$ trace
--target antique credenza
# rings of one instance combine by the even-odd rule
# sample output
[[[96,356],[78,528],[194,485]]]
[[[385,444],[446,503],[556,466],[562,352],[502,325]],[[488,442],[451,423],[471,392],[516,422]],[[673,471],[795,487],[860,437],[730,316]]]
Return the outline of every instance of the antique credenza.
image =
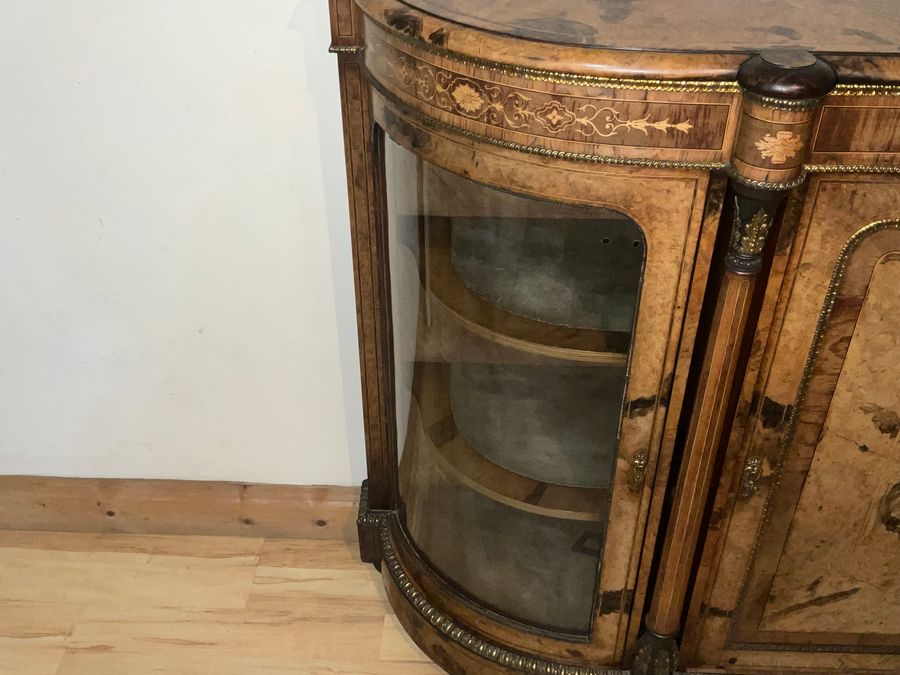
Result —
[[[495,0],[331,0],[332,50],[338,58],[352,227],[368,468],[358,520],[361,558],[378,566],[397,617],[423,650],[450,673],[735,672],[900,672],[900,198],[900,8],[891,0],[832,3],[821,0],[678,2],[659,0]]]

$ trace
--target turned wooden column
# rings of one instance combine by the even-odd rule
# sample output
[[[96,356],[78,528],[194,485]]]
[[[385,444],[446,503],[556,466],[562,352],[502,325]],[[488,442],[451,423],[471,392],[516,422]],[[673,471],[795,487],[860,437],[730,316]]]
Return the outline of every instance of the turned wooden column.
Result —
[[[775,51],[752,57],[742,65],[737,76],[743,93],[742,115],[731,161],[730,202],[724,213],[731,231],[720,284],[711,294],[712,318],[685,439],[682,459],[649,612],[631,671],[636,675],[660,675],[673,672],[677,665],[677,640],[714,471],[721,439],[726,434],[730,399],[742,349],[756,324],[750,310],[754,288],[761,270],[767,237],[775,227],[778,210],[786,194],[805,180],[804,163],[822,98],[834,87],[836,78],[832,67],[807,52]]]

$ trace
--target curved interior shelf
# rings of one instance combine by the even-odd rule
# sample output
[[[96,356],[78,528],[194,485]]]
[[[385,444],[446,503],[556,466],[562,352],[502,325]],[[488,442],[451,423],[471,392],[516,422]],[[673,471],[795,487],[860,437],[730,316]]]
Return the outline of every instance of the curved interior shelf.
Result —
[[[599,316],[616,316],[608,322],[616,328],[581,327],[558,324],[517,313],[497,303],[495,298],[486,299],[471,289],[458,273],[453,262],[470,272],[481,265],[485,270],[484,278],[498,278],[496,269],[477,261],[465,262],[466,254],[454,253],[452,227],[460,227],[457,223],[475,219],[456,219],[428,217],[427,282],[432,296],[472,333],[502,345],[545,357],[599,364],[626,364],[630,340],[630,322],[633,318],[633,308],[617,306],[615,311],[598,312]],[[508,305],[514,308],[539,294],[526,289],[515,294],[519,300]],[[508,275],[501,288],[513,288],[524,282]],[[587,306],[577,314],[582,318],[588,316],[592,310]],[[469,282],[484,291],[484,287],[470,278]],[[470,227],[465,230],[471,235],[478,229]],[[461,248],[475,250],[474,245]],[[589,295],[586,291],[577,295]],[[546,290],[543,295],[546,302]]]
[[[536,365],[552,365],[585,368],[594,368],[601,364],[594,362],[555,357],[539,352],[517,348],[514,341],[499,341],[486,331],[475,332],[460,319],[459,315],[430,293],[428,297],[427,309],[419,312],[417,318],[415,356],[415,361],[430,362]],[[617,358],[611,365],[624,367]]]
[[[459,367],[447,364],[417,363],[413,401],[408,438],[421,438],[447,472],[472,489],[495,501],[516,509],[554,518],[597,522],[605,517],[608,501],[608,488],[611,466],[598,467],[594,482],[601,485],[565,485],[525,475],[499,463],[489,453],[494,450],[479,450],[472,446],[457,425],[451,399],[454,379],[458,390],[460,376],[452,372]],[[599,454],[598,448],[585,446],[586,450]],[[523,457],[519,464],[525,467],[530,457]],[[417,426],[421,428],[419,434],[412,431]],[[602,464],[602,460],[583,464]],[[530,456],[541,454],[533,449]],[[614,462],[614,455],[608,461]]]
[[[616,456],[617,439],[626,373],[624,366],[570,367],[505,364],[453,364],[450,369],[450,404],[454,418],[462,436],[487,459],[513,472],[551,485],[608,489]]]
[[[496,612],[529,625],[558,632],[585,634],[589,631],[598,567],[598,556],[605,535],[605,518],[565,517],[568,513],[513,499],[501,480],[512,474],[504,469],[503,477],[490,470],[484,477],[476,472],[486,464],[453,461],[453,455],[431,441],[440,439],[441,424],[425,429],[415,410],[410,416],[410,430],[400,465],[401,483],[404,487],[405,523],[414,543],[432,567],[475,602]],[[452,421],[445,426],[452,436]]]
[[[456,216],[450,219],[452,266],[465,285],[480,297],[512,313],[541,322],[584,329],[625,333],[631,332],[637,299],[635,292],[639,282],[643,259],[643,236],[638,226],[628,218],[611,212],[609,217],[576,218],[571,216],[545,217]]]

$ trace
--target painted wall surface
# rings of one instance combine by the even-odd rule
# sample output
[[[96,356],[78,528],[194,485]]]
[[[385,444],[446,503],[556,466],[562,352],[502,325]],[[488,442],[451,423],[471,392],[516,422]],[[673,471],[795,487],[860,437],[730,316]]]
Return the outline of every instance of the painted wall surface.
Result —
[[[5,0],[0,6],[0,367],[0,474],[205,479],[306,484],[354,484],[364,477],[364,458],[352,274],[336,63],[328,52],[327,0],[81,0]]]

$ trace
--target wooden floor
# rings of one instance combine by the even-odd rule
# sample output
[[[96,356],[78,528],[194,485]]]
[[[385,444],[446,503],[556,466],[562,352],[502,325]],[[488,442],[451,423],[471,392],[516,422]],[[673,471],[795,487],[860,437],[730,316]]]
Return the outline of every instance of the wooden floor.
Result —
[[[440,673],[407,637],[393,617],[377,570],[358,561],[356,543],[341,540],[57,533],[0,531],[0,675],[164,675],[343,674],[430,675]]]

